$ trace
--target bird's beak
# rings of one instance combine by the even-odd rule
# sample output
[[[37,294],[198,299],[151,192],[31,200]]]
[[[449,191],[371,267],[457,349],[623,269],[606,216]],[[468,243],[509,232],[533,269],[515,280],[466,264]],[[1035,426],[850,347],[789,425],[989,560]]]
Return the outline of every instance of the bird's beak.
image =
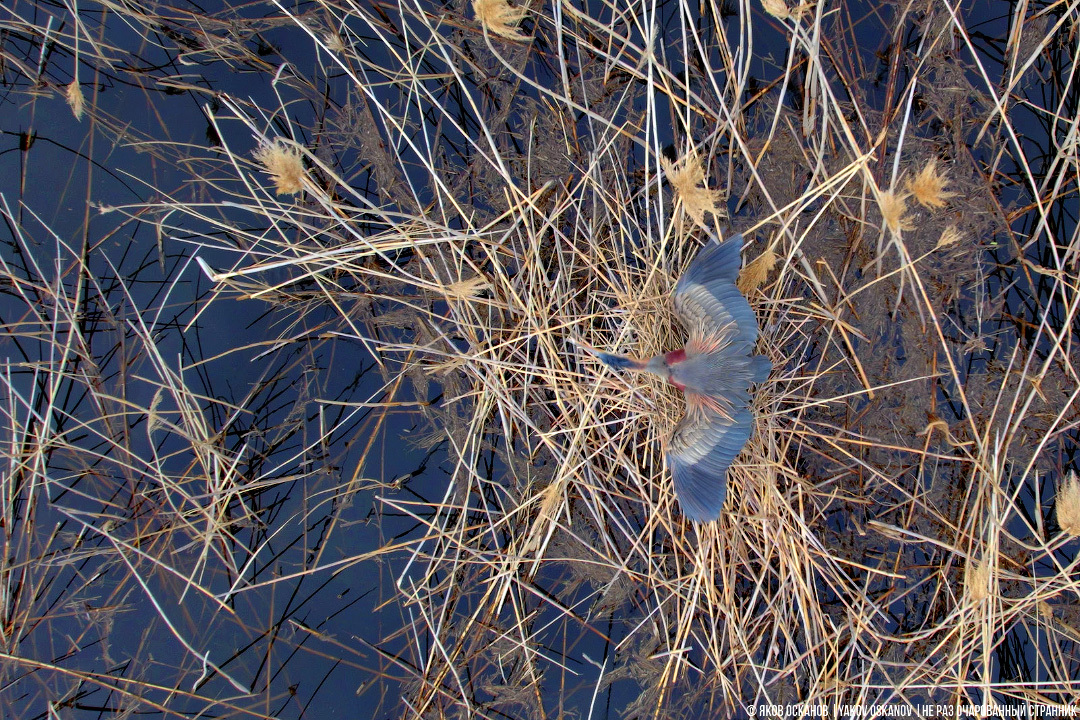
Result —
[[[570,342],[588,352],[605,364],[609,368],[617,371],[630,370],[639,370],[644,369],[645,363],[632,357],[613,354],[601,351],[581,341],[570,338]]]
[[[617,371],[628,370],[637,370],[642,369],[642,362],[630,357],[600,352],[595,354],[605,365],[612,369]]]

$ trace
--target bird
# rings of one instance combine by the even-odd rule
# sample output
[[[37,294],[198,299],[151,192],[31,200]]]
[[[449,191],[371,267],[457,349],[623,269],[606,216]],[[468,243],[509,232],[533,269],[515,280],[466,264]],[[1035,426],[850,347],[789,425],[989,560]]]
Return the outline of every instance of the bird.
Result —
[[[600,361],[613,370],[647,372],[658,376],[684,393],[687,409],[666,444],[665,458],[672,475],[675,493],[684,516],[701,524],[719,519],[727,492],[727,470],[751,436],[754,418],[750,409],[750,385],[764,383],[773,369],[768,357],[752,354],[760,330],[749,303],[736,286],[743,240],[740,233],[720,242],[712,233],[709,240],[676,283],[672,306],[689,333],[685,347],[645,360],[593,350]]]

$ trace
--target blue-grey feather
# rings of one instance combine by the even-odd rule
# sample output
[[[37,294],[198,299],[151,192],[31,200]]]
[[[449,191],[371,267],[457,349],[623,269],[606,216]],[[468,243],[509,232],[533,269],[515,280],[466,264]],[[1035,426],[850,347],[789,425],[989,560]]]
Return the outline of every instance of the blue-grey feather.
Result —
[[[680,279],[679,284],[697,284],[704,285],[717,280],[724,280],[734,283],[741,265],[740,253],[743,241],[742,235],[738,234],[728,238],[722,243],[718,243],[715,239],[708,242],[697,255]]]
[[[708,330],[718,331],[734,324],[734,339],[755,343],[758,331],[756,320],[747,300],[738,290],[735,283],[741,263],[739,252],[742,244],[742,235],[735,235],[721,244],[712,241],[703,248],[684,273],[676,285],[674,294],[676,309],[688,323],[695,324],[701,322],[709,326]]]
[[[682,425],[677,430],[666,459],[672,472],[676,494],[684,514],[691,519],[700,522],[708,522],[719,518],[727,494],[728,468],[752,434],[753,418],[749,410],[741,409],[731,420],[711,413],[695,421],[705,425]],[[684,445],[680,448],[679,437],[680,431],[688,431],[692,436],[693,446]],[[701,444],[709,446],[702,449]]]

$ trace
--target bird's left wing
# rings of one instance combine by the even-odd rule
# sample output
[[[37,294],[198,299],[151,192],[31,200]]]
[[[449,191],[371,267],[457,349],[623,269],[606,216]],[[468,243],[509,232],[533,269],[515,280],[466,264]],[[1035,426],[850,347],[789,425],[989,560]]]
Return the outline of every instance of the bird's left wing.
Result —
[[[729,415],[715,412],[707,407],[692,407],[676,428],[668,445],[666,457],[673,476],[675,492],[685,516],[699,522],[708,522],[719,518],[727,491],[727,472],[730,465],[749,439],[753,428],[753,416],[748,409],[742,407]]]
[[[711,240],[701,250],[678,281],[674,293],[674,307],[691,334],[687,349],[709,351],[718,343],[744,342],[751,346],[756,340],[758,332],[757,322],[747,300],[739,291],[735,283],[741,264],[740,252],[743,240],[741,235],[733,235],[722,243]]]

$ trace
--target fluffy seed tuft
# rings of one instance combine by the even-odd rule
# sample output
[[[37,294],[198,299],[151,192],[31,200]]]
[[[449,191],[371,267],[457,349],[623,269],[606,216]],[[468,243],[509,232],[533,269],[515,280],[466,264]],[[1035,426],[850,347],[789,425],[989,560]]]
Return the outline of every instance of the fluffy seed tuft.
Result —
[[[985,558],[976,564],[970,561],[965,566],[964,591],[969,600],[977,603],[989,597],[990,591],[990,564]]]
[[[739,274],[737,282],[738,289],[745,295],[764,284],[771,270],[775,267],[777,258],[771,247],[767,248],[756,258],[744,267]]]
[[[506,0],[473,0],[473,10],[478,21],[491,33],[505,39],[524,41],[529,39],[518,31],[517,27],[527,14],[527,8],[511,6]]]
[[[889,190],[881,193],[879,201],[879,206],[884,221],[889,230],[895,235],[899,235],[904,231],[913,229],[913,225],[910,217],[907,212],[907,194]]]
[[[719,192],[706,188],[703,165],[696,151],[692,151],[677,162],[672,162],[665,157],[661,157],[660,162],[669,182],[675,189],[683,204],[684,211],[698,224],[704,224],[705,213],[709,212],[715,216],[719,214],[718,204],[720,200]]]
[[[934,209],[944,207],[948,198],[953,197],[955,193],[946,191],[945,187],[948,183],[948,178],[939,172],[937,159],[931,159],[915,177],[907,180],[906,187],[915,200],[925,207]]]
[[[762,0],[762,7],[768,14],[780,20],[788,20],[792,19],[797,20],[803,16],[812,7],[812,3],[800,3],[793,7],[789,8],[785,0]]]
[[[278,139],[272,142],[262,145],[254,153],[256,160],[261,164],[274,182],[277,195],[287,195],[299,193],[303,190],[303,180],[305,172],[302,159],[302,153],[299,148],[286,144],[283,140]]]
[[[1056,510],[1058,523],[1063,532],[1073,536],[1080,536],[1080,482],[1075,471],[1071,471],[1064,482],[1058,489],[1056,500]]]
[[[84,96],[80,84],[78,80],[74,80],[66,86],[65,91],[66,100],[74,115],[77,120],[81,120],[84,110]]]
[[[944,229],[936,245],[936,249],[941,249],[955,244],[963,239],[963,235],[955,225],[951,224]]]

